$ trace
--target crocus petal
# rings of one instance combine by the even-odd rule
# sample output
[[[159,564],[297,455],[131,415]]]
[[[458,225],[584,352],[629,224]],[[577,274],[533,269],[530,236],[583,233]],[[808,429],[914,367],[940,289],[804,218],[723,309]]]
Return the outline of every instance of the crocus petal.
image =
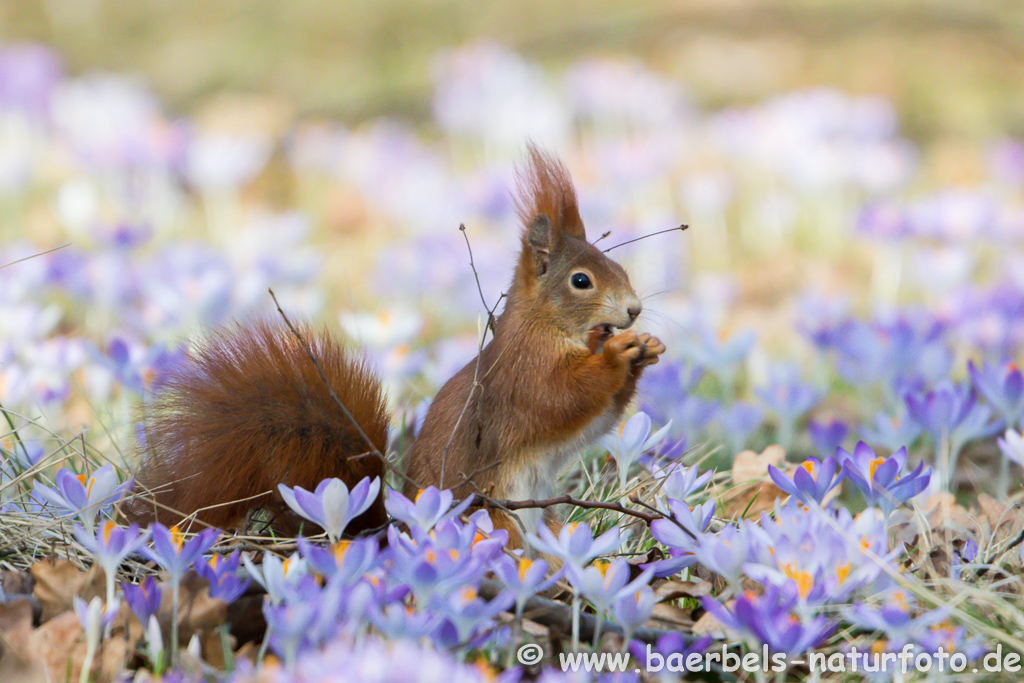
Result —
[[[284,484],[278,484],[278,490],[288,507],[298,514],[302,515],[303,512],[296,499],[292,488],[287,486]]]
[[[322,490],[319,500],[322,512],[322,524],[329,537],[333,540],[339,539],[345,527],[350,520],[349,511],[350,494],[348,488],[342,480],[336,478],[330,480],[329,484]]]
[[[638,412],[625,423],[622,429],[621,436],[622,447],[624,451],[633,451],[639,449],[650,433],[651,419],[646,413]]]
[[[299,514],[305,518],[319,525],[323,526],[325,523],[324,503],[315,494],[300,487],[296,486],[293,490],[294,496],[299,507]]]
[[[357,517],[365,512],[374,503],[378,496],[381,485],[380,479],[375,476],[372,480],[367,477],[360,481],[353,489],[350,495],[348,512],[351,519]]]

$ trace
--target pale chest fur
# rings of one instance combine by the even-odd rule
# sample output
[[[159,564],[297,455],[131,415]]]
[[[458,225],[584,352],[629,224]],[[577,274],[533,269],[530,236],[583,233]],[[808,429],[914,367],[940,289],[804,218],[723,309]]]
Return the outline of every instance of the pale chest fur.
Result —
[[[613,403],[605,411],[569,440],[524,454],[521,467],[510,476],[512,484],[499,496],[512,500],[538,500],[558,496],[566,493],[558,487],[560,476],[569,466],[576,456],[613,428],[619,420],[622,411],[617,409]],[[516,511],[527,532],[536,533],[543,515],[543,509],[536,508]]]

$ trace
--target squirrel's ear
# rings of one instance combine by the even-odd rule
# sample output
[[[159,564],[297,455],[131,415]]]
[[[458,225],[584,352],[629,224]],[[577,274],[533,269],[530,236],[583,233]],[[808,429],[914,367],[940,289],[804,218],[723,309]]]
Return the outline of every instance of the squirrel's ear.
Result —
[[[550,221],[546,215],[537,215],[530,224],[527,230],[525,242],[533,258],[535,276],[539,276],[546,274],[550,262],[551,240],[552,234]]]
[[[528,162],[526,166],[519,168],[517,175],[518,194],[516,200],[517,213],[529,232],[540,217],[544,217],[547,222],[546,230],[548,235],[549,250],[556,251],[566,237],[586,240],[585,230],[579,213],[575,191],[567,169],[559,160],[540,151],[531,144],[527,146]]]

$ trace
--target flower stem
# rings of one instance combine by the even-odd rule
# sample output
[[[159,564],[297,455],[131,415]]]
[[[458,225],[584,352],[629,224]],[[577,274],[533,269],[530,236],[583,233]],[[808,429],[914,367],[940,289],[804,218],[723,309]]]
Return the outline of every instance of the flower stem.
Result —
[[[82,668],[80,674],[79,683],[87,683],[93,665],[96,648],[96,644],[90,639],[85,658],[82,664]]]
[[[1000,461],[998,482],[997,483],[997,499],[1003,501],[1007,499],[1009,491],[1009,460],[1005,455],[1001,455]]]
[[[572,614],[573,618],[572,625],[572,646],[574,652],[579,650],[579,640],[580,603],[580,596],[578,592],[574,590],[572,602]]]
[[[179,581],[172,581],[172,613],[171,636],[171,660],[172,666],[177,662],[178,644],[178,626],[179,604]]]

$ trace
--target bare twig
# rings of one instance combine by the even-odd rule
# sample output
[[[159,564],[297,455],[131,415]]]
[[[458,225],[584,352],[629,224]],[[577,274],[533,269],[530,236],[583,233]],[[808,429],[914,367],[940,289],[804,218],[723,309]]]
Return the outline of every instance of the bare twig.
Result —
[[[369,447],[368,453],[380,459],[385,469],[394,472],[404,480],[419,488],[417,483],[395,468],[380,451],[368,436],[358,422],[337,395],[311,348],[298,330],[292,323],[278,301],[272,289],[267,289],[273,300],[279,313],[291,332],[296,338],[312,363],[328,391],[331,398],[354,427],[359,435]],[[359,458],[368,454],[364,452]]]
[[[997,560],[1005,556],[1012,549],[1024,543],[1024,529],[1007,546],[992,554],[988,560],[975,573],[978,578],[985,576]]]
[[[657,235],[677,231],[685,231],[690,226],[687,224],[683,224],[678,227],[659,231],[638,237],[615,245],[604,250],[602,253],[606,253],[616,248]]]
[[[494,316],[493,314],[501,300],[504,298],[505,294],[501,294],[493,307],[488,306],[475,265],[471,245],[464,224],[460,224],[459,229],[463,235],[469,255],[470,261],[470,266],[472,270],[480,299],[488,313],[488,318],[487,325],[493,334],[495,330],[494,325]]]
[[[633,509],[614,502],[594,501],[579,499],[567,494],[545,499],[533,500],[509,500],[493,499],[477,494],[488,504],[509,511],[524,509],[546,508],[564,504],[584,509],[605,509],[641,519],[649,524],[654,521],[665,517],[659,513],[651,513]]]
[[[692,539],[696,541],[697,537],[688,529],[673,515],[664,515],[656,508],[644,502],[638,496],[634,495],[630,497],[630,501],[655,513],[661,518],[667,519],[671,521]]]
[[[474,478],[478,475],[495,468],[501,465],[503,461],[501,460],[497,460],[489,464],[479,467],[469,474],[460,473],[460,477],[462,478],[464,483],[471,483]]]
[[[528,599],[524,607],[524,616],[563,635],[570,633],[572,626],[572,605],[539,596],[535,596]],[[592,640],[596,627],[596,619],[592,614],[580,613],[579,632],[581,640]],[[481,582],[479,595],[491,600],[505,590],[505,586],[498,580],[485,578]],[[656,643],[659,638],[674,631],[646,628],[640,628],[633,632],[633,637],[646,643]],[[623,635],[621,628],[617,624],[602,621],[602,632],[611,632]],[[696,639],[692,634],[680,633],[685,644],[692,644]]]
[[[267,289],[273,300],[279,313],[290,330],[299,342],[320,376],[332,399],[368,445],[372,453],[380,454],[379,450],[335,392],[315,355],[306,341],[290,320],[279,303],[272,289]]]
[[[504,291],[499,297],[493,306],[488,306],[482,290],[478,272],[475,267],[471,246],[464,224],[460,224],[459,229],[464,236],[470,260],[469,264],[473,273],[481,301],[487,313],[487,320],[478,345],[478,353],[475,361],[473,381],[470,391],[449,436],[443,452],[440,471],[439,486],[443,487],[447,460],[451,445],[458,430],[464,416],[478,390],[482,388],[479,379],[483,350],[486,344],[487,330],[490,329],[493,337],[496,332],[494,313],[500,303],[505,297]],[[477,403],[479,413],[479,403]]]
[[[33,254],[29,256],[4,264],[0,265],[0,269],[8,267],[28,260],[51,253],[70,246],[70,242],[53,248],[48,250]]]

